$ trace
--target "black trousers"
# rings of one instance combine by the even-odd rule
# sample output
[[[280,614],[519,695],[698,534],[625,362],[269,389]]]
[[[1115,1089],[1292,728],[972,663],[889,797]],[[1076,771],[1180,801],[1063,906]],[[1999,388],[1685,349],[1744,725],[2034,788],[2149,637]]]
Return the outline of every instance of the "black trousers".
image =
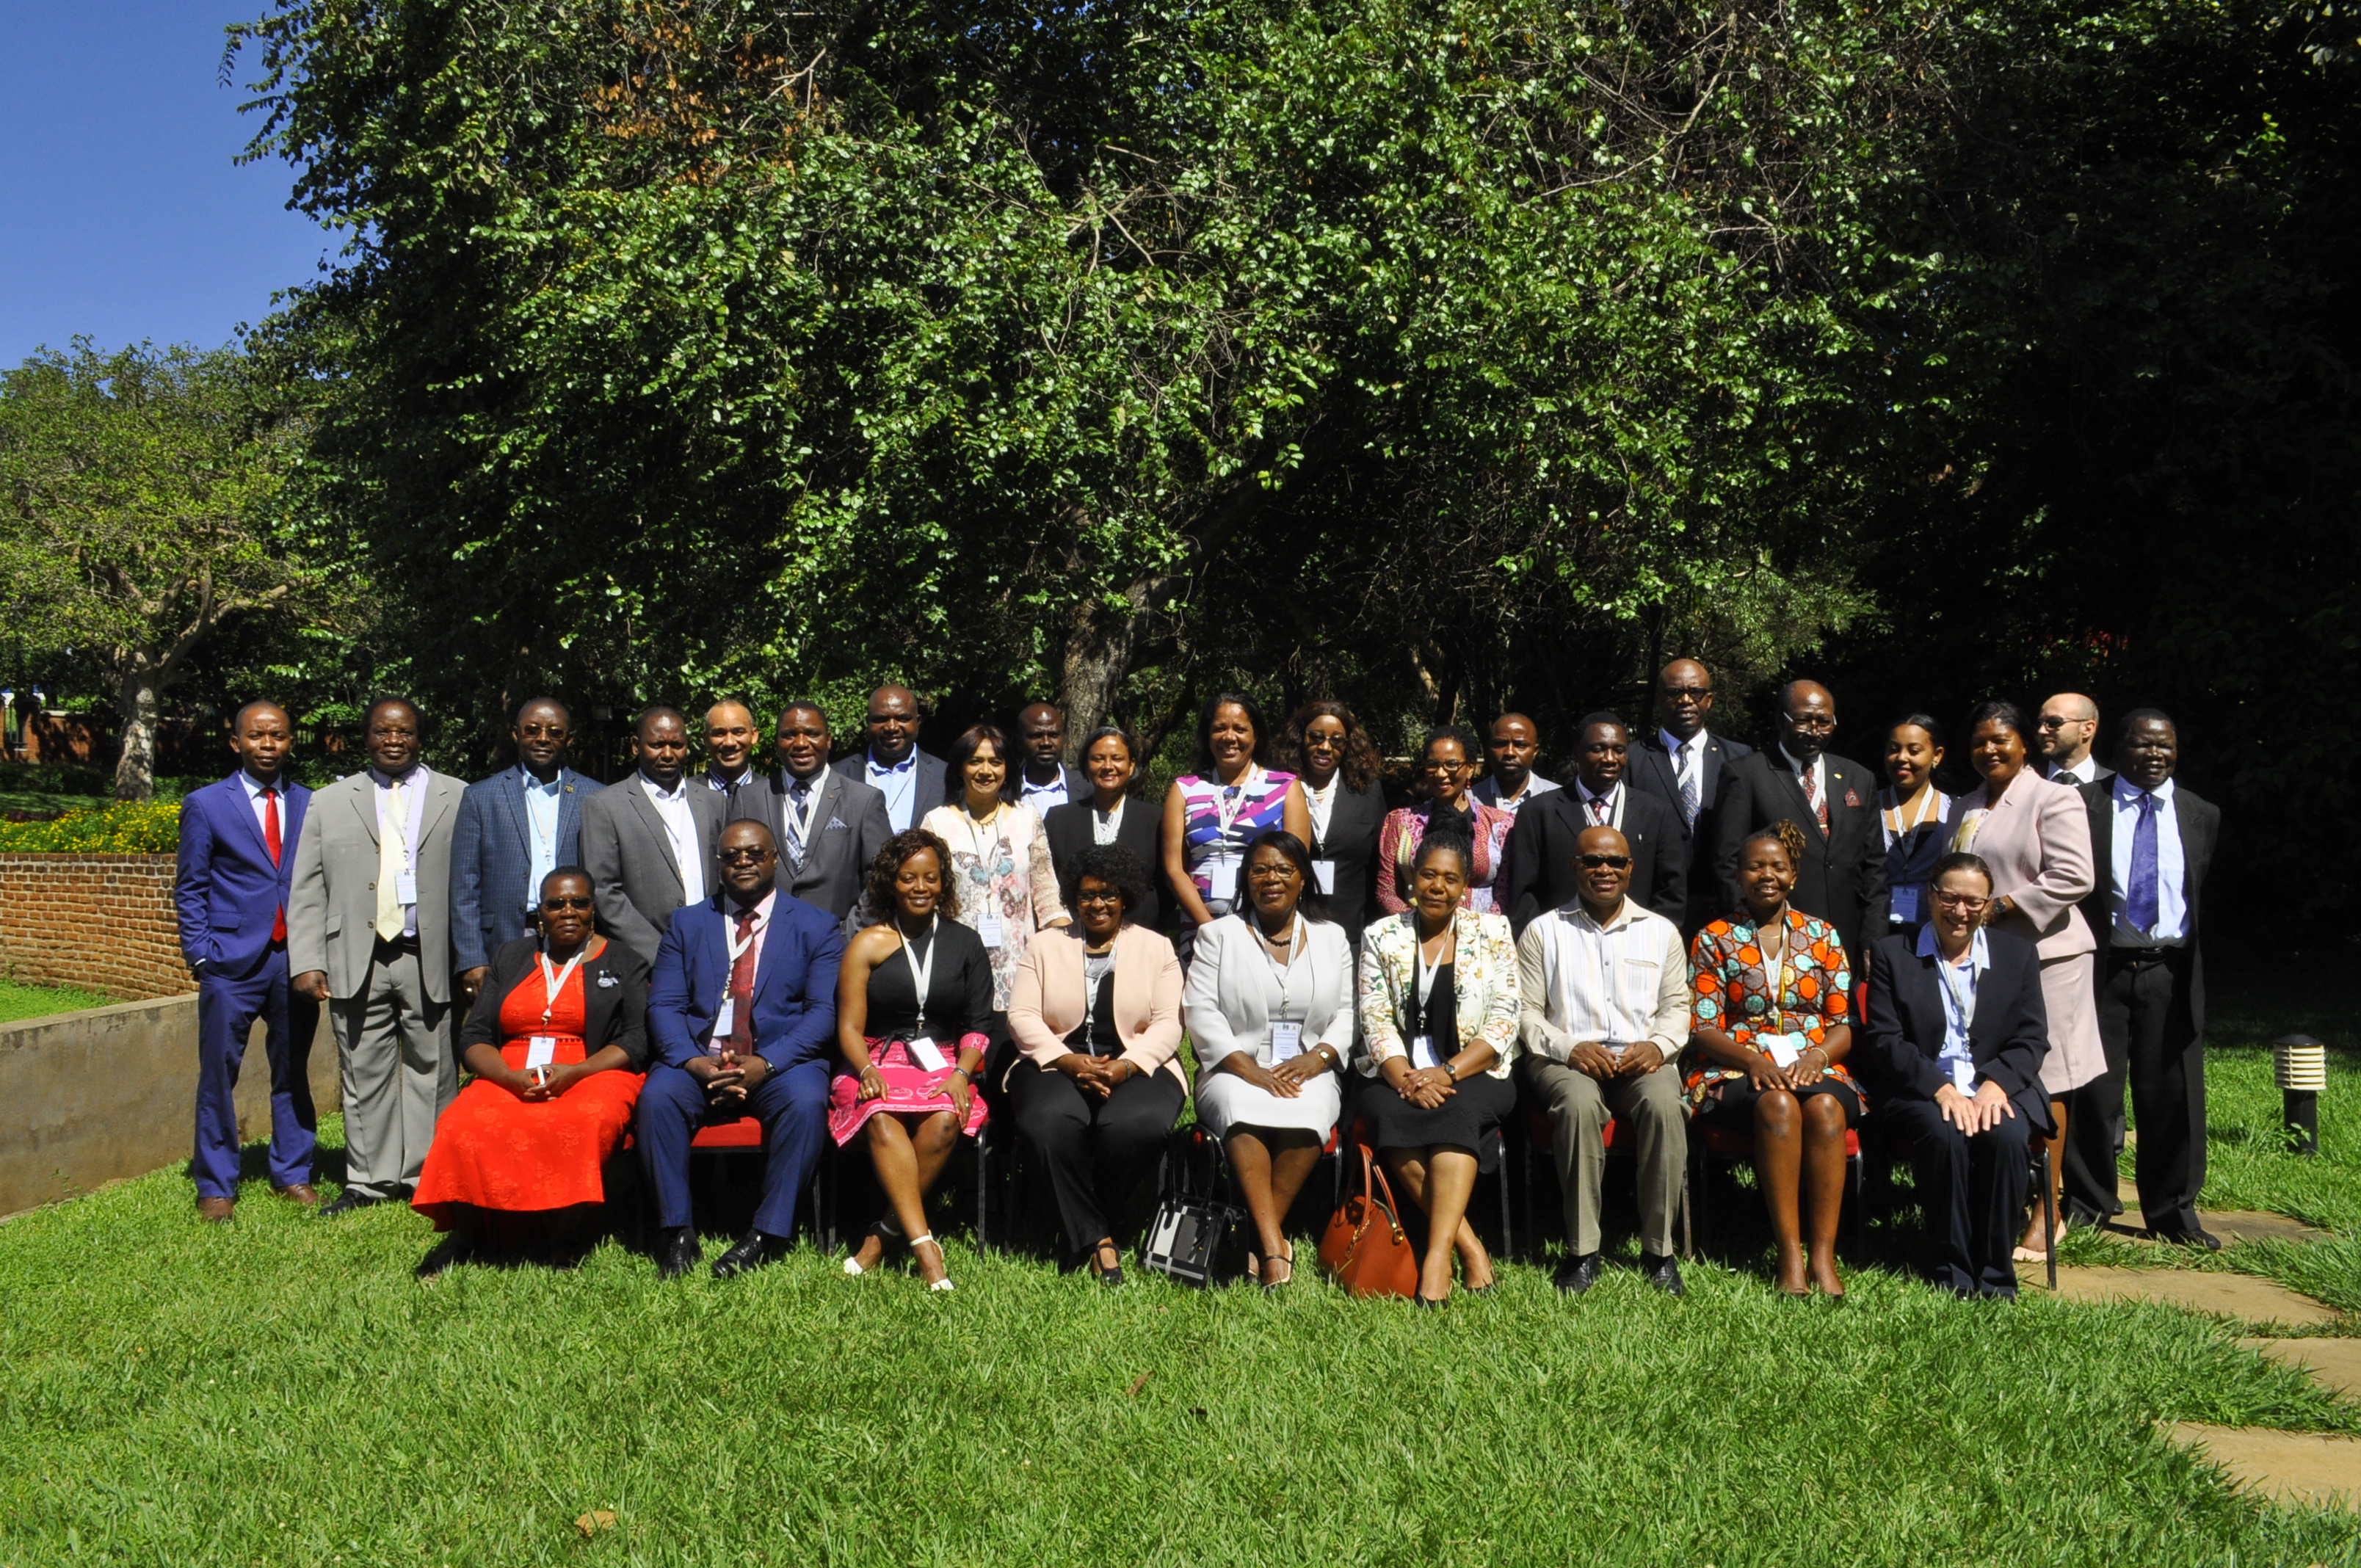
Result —
[[[1104,1235],[1122,1242],[1137,1222],[1130,1201],[1159,1155],[1185,1102],[1185,1091],[1172,1074],[1161,1070],[1130,1077],[1102,1102],[1084,1095],[1070,1076],[1021,1058],[1014,1065],[1008,1080],[1017,1128],[1043,1159],[1058,1203],[1068,1260],[1080,1256]]]
[[[1917,1190],[1926,1216],[1926,1267],[1932,1281],[1959,1294],[2015,1297],[2017,1283],[2012,1257],[2030,1183],[2031,1130],[2022,1114],[2004,1116],[1997,1125],[1971,1138],[1947,1121],[1933,1102],[1916,1098],[1888,1097],[1878,1110],[1887,1127],[1911,1140]]]
[[[2197,1199],[2204,1179],[2206,1155],[2202,1044],[2194,1025],[2189,988],[2196,954],[2183,948],[2165,949],[2161,956],[2113,950],[2101,956],[2097,1014],[2108,1071],[2076,1092],[2070,1112],[2069,1145],[2063,1175],[2070,1206],[2085,1215],[2120,1212],[2115,1197],[2116,1157],[2124,1144],[2125,1086],[2139,1130],[2134,1173],[2146,1224],[2166,1234],[2187,1234],[2198,1228]]]

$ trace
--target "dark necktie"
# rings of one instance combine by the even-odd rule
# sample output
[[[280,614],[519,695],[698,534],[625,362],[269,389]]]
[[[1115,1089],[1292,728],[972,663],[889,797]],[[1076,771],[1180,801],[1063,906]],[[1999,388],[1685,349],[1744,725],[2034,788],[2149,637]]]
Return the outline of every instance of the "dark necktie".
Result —
[[[786,814],[787,857],[792,867],[800,869],[805,858],[804,823],[811,785],[807,781],[795,781],[790,784],[790,802]]]
[[[758,915],[752,909],[738,913],[736,942],[742,948],[732,964],[728,987],[732,1004],[732,1026],[724,1043],[728,1049],[742,1056],[752,1050],[752,1034],[751,1019],[752,986],[758,956],[758,943],[750,938]]]
[[[2135,827],[2125,903],[2126,922],[2145,935],[2152,933],[2159,918],[2158,866],[2156,798],[2152,793],[2142,793],[2138,799],[2139,816]]]
[[[1695,737],[1682,742],[1675,757],[1676,774],[1679,780],[1680,806],[1686,825],[1693,829],[1700,808],[1700,799],[1697,778],[1688,771],[1688,762],[1697,741]]]
[[[275,869],[281,864],[283,850],[282,833],[276,788],[267,788],[261,793],[265,806],[264,825],[264,839],[269,855]],[[275,916],[271,940],[275,943],[284,942],[287,933],[282,903]]]

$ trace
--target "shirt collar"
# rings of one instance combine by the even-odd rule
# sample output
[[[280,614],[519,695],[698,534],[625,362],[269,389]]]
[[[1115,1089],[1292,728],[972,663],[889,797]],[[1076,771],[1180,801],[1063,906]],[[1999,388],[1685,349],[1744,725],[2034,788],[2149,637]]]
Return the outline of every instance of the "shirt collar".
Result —
[[[667,803],[684,799],[688,780],[684,773],[681,783],[671,791],[666,791],[642,770],[636,774],[640,783],[652,799]]]
[[[419,762],[412,765],[409,772],[397,779],[372,764],[368,770],[372,781],[379,788],[390,789],[398,784],[405,786],[417,783],[425,773],[424,763]]]
[[[242,766],[237,775],[251,801],[259,798],[266,789],[274,789],[283,797],[288,788],[283,777],[270,784],[265,784]]]
[[[1809,764],[1796,760],[1782,742],[1777,744],[1776,749],[1792,772],[1799,776],[1808,772],[1816,771],[1819,764],[1824,761],[1825,753],[1816,756]]]
[[[723,773],[717,766],[709,762],[705,772],[706,778],[713,787],[726,789],[741,784],[753,773],[751,761],[733,776]]]
[[[777,897],[775,882],[771,891],[752,907],[759,924],[767,925],[773,914]],[[746,907],[737,903],[734,897],[725,886],[721,892],[724,915],[734,922]]]
[[[1642,912],[1627,893],[1613,918],[1606,923],[1598,922],[1578,897],[1568,905],[1561,907],[1560,914],[1603,933],[1610,933],[1629,927],[1640,918]]]
[[[1066,789],[1066,778],[1062,768],[1049,783],[1036,783],[1020,769],[1020,794],[1027,795]]]
[[[2114,797],[2118,806],[2127,808],[2136,806],[2140,796],[2145,794],[2152,794],[2159,807],[2170,805],[2174,795],[2174,780],[2169,777],[2160,783],[2154,791],[2145,791],[2126,779],[2119,771],[2114,778]]]
[[[1668,754],[1677,761],[1682,748],[1685,744],[1692,745],[1695,749],[1694,754],[1700,756],[1708,732],[1702,729],[1689,741],[1685,741],[1671,731],[1660,727],[1659,737]]]
[[[523,788],[529,791],[537,790],[549,795],[555,795],[561,791],[564,781],[564,772],[561,767],[550,782],[544,784],[533,775],[523,764],[519,763],[517,771]]]
[[[828,775],[829,764],[824,762],[807,778],[799,778],[783,766],[781,773],[786,790],[802,797],[807,797],[824,784]]]
[[[1612,800],[1622,787],[1624,781],[1620,778],[1606,792],[1594,793],[1577,774],[1573,783],[1580,798],[1586,801],[1604,799]]]
[[[1991,966],[1988,935],[1984,927],[1980,927],[1972,934],[1970,953],[1971,968],[1979,974]],[[1916,949],[1917,956],[1941,960],[1935,924],[1931,919],[1921,925]]]
[[[915,745],[900,762],[889,765],[879,762],[873,751],[864,751],[868,770],[872,774],[885,775],[896,774],[912,772],[917,756]]]

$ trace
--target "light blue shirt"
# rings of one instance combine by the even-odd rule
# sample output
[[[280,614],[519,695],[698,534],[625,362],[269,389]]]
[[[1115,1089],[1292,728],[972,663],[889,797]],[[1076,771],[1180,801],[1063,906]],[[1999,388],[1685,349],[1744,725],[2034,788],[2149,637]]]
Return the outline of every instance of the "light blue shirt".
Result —
[[[556,843],[561,795],[565,778],[563,769],[545,785],[521,763],[518,772],[522,782],[527,819],[531,869],[526,893],[525,908],[537,908],[540,891],[549,874],[556,869]]]
[[[1960,1093],[1973,1094],[1977,1077],[1970,1042],[1980,978],[1991,963],[1986,932],[1980,927],[1973,934],[1966,965],[1954,965],[1941,956],[1933,920],[1920,927],[1916,952],[1922,958],[1933,957],[1945,1014],[1945,1036],[1937,1060]]]
[[[1020,770],[1020,801],[1034,807],[1038,814],[1045,814],[1052,806],[1069,803],[1071,798],[1065,772],[1061,766],[1052,782],[1038,784]]]
[[[913,824],[913,816],[917,750],[915,746],[898,765],[884,766],[876,761],[873,752],[864,751],[865,775],[868,783],[884,795],[890,825],[895,832],[907,831]]]
[[[2185,856],[2175,808],[2173,781],[2168,778],[2154,790],[2158,866],[2158,919],[2155,928],[2141,935],[2158,943],[2180,941],[2185,935],[2187,908]],[[2118,774],[2112,780],[2111,909],[2117,928],[2128,928],[2125,913],[2132,865],[2133,841],[2139,821],[2142,790]]]

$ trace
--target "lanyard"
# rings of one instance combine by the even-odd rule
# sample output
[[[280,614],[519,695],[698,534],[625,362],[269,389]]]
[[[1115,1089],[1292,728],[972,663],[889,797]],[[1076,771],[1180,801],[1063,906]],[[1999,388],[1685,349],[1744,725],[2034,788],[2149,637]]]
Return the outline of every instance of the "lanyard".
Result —
[[[1305,955],[1305,923],[1299,910],[1293,916],[1289,936],[1289,960],[1283,967],[1271,958],[1267,941],[1263,943],[1263,957],[1278,981],[1280,991],[1279,1014],[1283,1022],[1288,1006],[1292,970]],[[1258,939],[1261,935],[1258,924],[1256,928]],[[1433,983],[1429,976],[1426,983]]]
[[[1885,846],[1890,849],[1897,838],[1916,832],[1934,817],[1938,794],[1930,784],[1920,794],[1918,809],[1914,819],[1905,824],[1901,819],[1901,807],[1898,804],[1887,807],[1883,817]]]
[[[809,782],[807,796],[798,817],[795,819],[793,839],[802,855],[808,856],[810,850],[810,836],[812,826],[829,774],[829,765],[824,763]],[[791,805],[786,810],[793,812],[794,808]]]
[[[1619,781],[1607,793],[1592,795],[1586,794],[1584,804],[1592,817],[1593,825],[1613,827],[1620,829],[1622,812],[1622,784]]]
[[[915,945],[907,934],[903,935],[901,950],[911,971],[916,990],[918,1027],[923,1034],[933,965],[936,956],[936,936],[939,916],[930,916],[928,932],[928,949],[923,962],[917,955]]]
[[[1116,843],[1127,799],[1120,797],[1112,810],[1101,813],[1093,806],[1093,843],[1101,846]]]
[[[1767,951],[1764,956],[1765,980],[1771,983],[1769,1033],[1783,1034],[1788,1032],[1785,1027],[1785,997],[1792,970],[1791,939],[1786,913],[1783,908],[1778,917],[1779,949],[1776,973],[1772,970]],[[1760,927],[1756,940],[1761,944]]]
[[[1332,820],[1336,793],[1342,779],[1341,765],[1324,788],[1315,790],[1306,784],[1304,789],[1315,845],[1324,841]]]
[[[553,970],[545,952],[536,954],[544,987],[544,1003],[541,1017],[542,1025],[548,1025],[555,1005],[565,986],[581,962],[588,944],[584,948],[578,948],[562,970]]]
[[[1422,940],[1414,947],[1414,957],[1416,967],[1416,990],[1420,1006],[1421,1030],[1432,1040],[1435,1035],[1433,1020],[1426,1015],[1436,975],[1444,961],[1440,956],[1440,947],[1436,962],[1429,966],[1424,955],[1424,944]],[[1447,938],[1444,944],[1453,947],[1455,959],[1455,942]],[[1412,915],[1413,936],[1416,937],[1415,915]]]
[[[1964,965],[1955,965],[1938,953],[1937,972],[1959,1017],[1962,1036],[1971,1030],[1975,1006],[1975,989],[1973,980],[1973,949],[1971,946]],[[1964,985],[1953,977],[1963,967],[1972,977]]]
[[[1250,762],[1246,774],[1236,785],[1217,786],[1214,804],[1218,821],[1222,854],[1225,857],[1233,852],[1230,838],[1234,823],[1244,807],[1246,793],[1255,783],[1261,773],[1260,765]]]
[[[994,828],[994,858],[987,863],[983,850],[983,839],[980,827],[962,806],[960,814],[971,842],[971,850],[981,872],[987,881],[997,872],[1000,850],[1005,848],[1007,841],[1006,835],[999,826],[1006,813],[1006,806],[996,804],[991,817],[985,820]]]

